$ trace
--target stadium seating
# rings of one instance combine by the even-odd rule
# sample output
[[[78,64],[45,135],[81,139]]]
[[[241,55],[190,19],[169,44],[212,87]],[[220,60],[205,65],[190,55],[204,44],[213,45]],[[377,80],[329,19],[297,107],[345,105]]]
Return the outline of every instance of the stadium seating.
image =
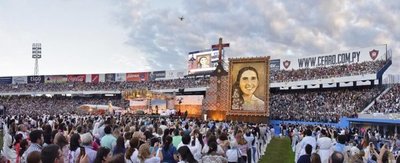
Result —
[[[327,67],[320,67],[309,69],[287,70],[283,70],[275,71],[271,72],[271,77],[270,75],[271,82],[286,82],[290,81],[311,80],[329,78],[335,77],[339,77],[355,75],[372,74],[376,74],[378,70],[382,68],[387,61],[380,60],[378,61],[369,61],[358,63],[351,64],[347,65],[343,65]]]
[[[209,85],[209,80],[206,78],[194,79],[196,78],[185,78],[183,79],[166,80],[152,81],[130,82],[115,82],[93,83],[77,83],[79,82],[71,83],[48,83],[26,84],[20,84],[16,85],[12,84],[4,84],[0,85],[0,93],[15,92],[49,92],[72,91],[120,91],[128,89],[143,89],[148,88],[153,90],[166,89],[192,88],[203,87]]]
[[[270,106],[270,114],[272,119],[279,120],[292,120],[316,122],[338,122],[339,118],[343,116],[350,117],[356,117],[357,113],[366,107],[375,97],[379,95],[382,90],[382,87],[375,87],[371,88],[367,87],[368,88],[349,88],[318,90],[307,90],[271,93]]]
[[[370,113],[400,113],[400,84],[396,84],[387,92],[379,98],[375,100],[375,102],[373,106],[367,111]]]
[[[100,105],[109,105],[109,101],[114,106],[122,107],[126,107],[129,105],[128,101],[123,100],[119,97],[76,97],[56,96],[50,97],[42,96],[38,97],[30,96],[5,96],[0,98],[0,104],[4,105],[7,109],[7,114],[12,115],[29,115],[34,116],[46,114],[47,115],[52,115],[61,114],[66,115],[70,113],[84,113],[83,111],[78,109],[78,107],[85,104]]]

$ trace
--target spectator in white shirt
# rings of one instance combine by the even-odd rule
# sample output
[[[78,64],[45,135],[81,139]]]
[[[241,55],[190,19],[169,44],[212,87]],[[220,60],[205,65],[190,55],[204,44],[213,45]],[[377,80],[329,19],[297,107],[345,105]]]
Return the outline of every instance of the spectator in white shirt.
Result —
[[[332,139],[328,137],[327,133],[325,129],[322,129],[321,132],[321,137],[317,140],[318,154],[320,155],[321,161],[323,163],[328,163],[329,159],[329,158],[333,152],[332,148],[333,144]]]
[[[304,132],[305,137],[300,141],[302,142],[299,142],[300,148],[295,152],[299,154],[298,156],[301,156],[306,154],[305,149],[306,145],[309,144],[312,146],[312,151],[314,152],[316,148],[316,144],[317,144],[316,140],[313,136],[312,138],[312,131],[310,129],[306,129]]]
[[[201,158],[201,145],[197,138],[194,138],[194,136],[191,137],[190,135],[186,134],[184,134],[182,138],[182,142],[178,145],[178,149],[183,146],[188,146],[195,159],[199,162],[200,162]]]

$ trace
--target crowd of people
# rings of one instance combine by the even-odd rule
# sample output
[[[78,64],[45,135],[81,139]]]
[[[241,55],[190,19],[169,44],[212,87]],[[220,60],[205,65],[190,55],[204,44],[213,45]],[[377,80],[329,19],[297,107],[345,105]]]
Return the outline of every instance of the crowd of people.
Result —
[[[176,118],[159,118],[141,117],[137,118],[127,115],[120,116],[108,115],[99,116],[89,115],[84,116],[72,115],[61,115],[51,116],[45,115],[37,116],[19,115],[17,116],[7,116],[4,121],[4,143],[2,151],[3,160],[14,163],[115,163],[158,163],[163,162],[174,163],[219,162],[217,163],[240,162],[256,163],[263,154],[271,138],[271,131],[267,125],[235,122],[202,121],[194,119]]]
[[[132,88],[164,89],[194,88],[201,87],[205,87],[209,86],[209,77],[203,78],[188,78],[164,80],[128,82],[108,82],[92,83],[76,82],[54,83],[43,83],[21,84],[0,84],[0,89],[2,93],[13,92],[51,92],[74,91],[119,91]],[[377,61],[368,61],[354,64],[325,67],[320,67],[309,69],[285,70],[271,71],[270,78],[271,82],[283,82],[305,80],[310,80],[353,75],[372,74],[377,72],[386,62],[382,60]]]
[[[385,134],[381,133],[376,130],[369,128],[355,128],[357,127],[343,129],[331,126],[315,125],[281,124],[281,135],[289,137],[291,141],[291,146],[294,153],[295,151],[295,158],[294,162],[301,163],[344,163],[342,162],[351,163],[386,163],[390,162],[395,163],[400,163],[400,158],[399,154],[400,148],[400,136],[396,133],[392,131]]]
[[[350,88],[315,90],[299,90],[272,92],[270,94],[270,111],[271,119],[278,120],[286,120],[337,123],[341,117],[357,117],[357,113],[360,112],[378,96],[383,91],[383,87],[368,87],[359,88]],[[22,114],[34,115],[47,114],[63,114],[72,113],[79,114],[83,112],[79,107],[86,104],[95,105],[110,105],[122,108],[129,108],[129,101],[125,100],[120,97],[108,97],[104,96],[98,97],[77,97],[55,96],[51,97],[43,96],[38,97],[30,96],[4,96],[0,98],[0,104],[6,108],[7,114],[15,115]],[[385,108],[385,114],[389,110],[393,112],[399,108],[399,86],[395,86],[374,105],[374,109],[378,107]]]
[[[270,114],[272,119],[279,120],[292,120],[316,122],[320,122],[337,123],[342,116],[351,117],[357,117],[357,113],[361,111],[379,95],[381,91],[383,91],[381,87],[375,87],[371,88],[367,87],[368,88],[359,88],[355,89],[351,88],[331,89],[319,90],[315,91],[311,90],[302,90],[296,91],[271,93],[270,98]]]
[[[397,85],[393,85],[391,89],[386,93],[376,100],[375,101],[374,105],[367,111],[370,113],[400,113],[400,84],[395,84]]]
[[[328,78],[336,77],[351,76],[369,74],[375,74],[385,65],[386,61],[382,60],[376,61],[366,61],[364,62],[345,65],[332,66],[328,67],[324,67],[308,68],[292,70],[280,70],[271,72],[270,78],[272,82],[287,82],[291,81],[310,80],[314,80]]]
[[[78,107],[86,104],[95,105],[110,105],[124,108],[128,107],[129,103],[128,101],[121,99],[121,97],[77,97],[55,96],[51,97],[43,96],[38,97],[32,96],[0,96],[0,105],[3,105],[6,109],[6,115],[29,115],[34,116],[46,114],[51,115],[64,115],[73,113],[78,114],[84,114],[85,112]]]
[[[74,91],[120,91],[133,88],[138,89],[149,89],[153,90],[166,89],[194,88],[201,87],[205,87],[209,85],[209,78],[184,78],[182,79],[161,80],[151,81],[127,82],[111,82],[89,83],[80,82],[66,83],[45,83],[23,84],[0,84],[1,93],[13,92],[51,92]]]

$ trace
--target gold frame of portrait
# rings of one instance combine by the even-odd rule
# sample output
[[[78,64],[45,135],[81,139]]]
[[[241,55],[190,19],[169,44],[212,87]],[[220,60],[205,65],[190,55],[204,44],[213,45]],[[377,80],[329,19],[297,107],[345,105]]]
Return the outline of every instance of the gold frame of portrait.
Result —
[[[269,94],[270,96],[269,89],[269,74],[270,76],[269,69],[270,58],[271,57],[267,56],[266,57],[262,57],[242,58],[230,58],[229,61],[229,97],[228,95],[229,101],[229,108],[230,108],[227,115],[242,116],[269,116]],[[238,71],[242,68],[251,64],[253,68],[255,64],[262,64],[262,66],[257,66],[256,70],[264,69],[265,74],[261,75],[259,73],[259,87],[256,91],[260,92],[259,91],[260,85],[262,89],[264,88],[265,92],[261,92],[264,96],[264,98],[260,99],[264,101],[264,109],[262,110],[236,110],[232,109],[232,87],[235,82],[234,79],[236,78]],[[236,66],[238,65],[243,65],[241,66]],[[264,85],[262,87],[261,84],[262,84]],[[253,94],[257,94],[256,92]],[[260,79],[262,78],[263,80]]]

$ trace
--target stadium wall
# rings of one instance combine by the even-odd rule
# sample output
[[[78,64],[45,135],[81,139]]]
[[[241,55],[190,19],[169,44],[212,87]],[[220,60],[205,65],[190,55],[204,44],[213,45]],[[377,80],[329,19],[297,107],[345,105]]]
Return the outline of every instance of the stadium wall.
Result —
[[[382,84],[383,79],[383,75],[386,70],[392,65],[392,61],[390,58],[385,65],[384,66],[384,67],[379,70],[377,74],[377,79],[379,79],[379,83]]]
[[[277,135],[281,133],[280,126],[282,124],[290,124],[307,125],[318,125],[331,126],[338,127],[338,124],[341,122],[337,123],[329,123],[313,122],[297,121],[289,121],[275,120],[271,120],[270,122],[271,126],[272,124],[275,130],[275,134]]]
[[[389,124],[393,125],[400,125],[400,121],[398,118],[397,120],[391,119],[382,119],[362,118],[353,118],[341,117],[338,123],[326,123],[314,122],[294,121],[270,120],[270,124],[274,126],[275,131],[275,135],[277,135],[281,133],[280,126],[280,124],[290,124],[309,125],[313,125],[332,126],[338,128],[349,128],[352,122],[362,123],[367,124],[372,124],[380,126],[384,126]]]

